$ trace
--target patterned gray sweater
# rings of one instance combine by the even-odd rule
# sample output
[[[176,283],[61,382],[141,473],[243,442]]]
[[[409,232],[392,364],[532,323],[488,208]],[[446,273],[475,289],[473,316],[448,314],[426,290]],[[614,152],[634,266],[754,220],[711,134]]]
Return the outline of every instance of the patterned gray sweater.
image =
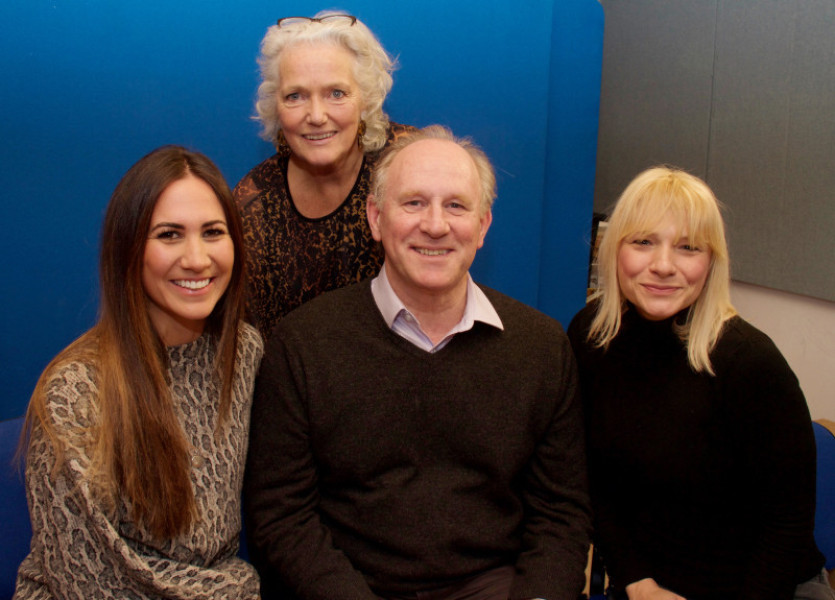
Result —
[[[27,453],[26,484],[33,534],[30,552],[19,568],[14,599],[47,598],[112,598],[231,599],[258,598],[259,578],[251,566],[236,556],[239,544],[240,520],[240,495],[245,457],[248,445],[249,418],[254,378],[263,354],[263,342],[253,327],[242,325],[230,419],[215,436],[219,390],[210,376],[215,350],[207,335],[185,345],[169,348],[171,390],[181,424],[193,448],[191,478],[200,517],[187,532],[172,540],[157,540],[136,526],[122,501],[112,520],[91,497],[88,475],[91,460],[85,448],[87,428],[96,422],[99,402],[95,366],[74,361],[57,369],[47,384],[47,408],[51,419],[66,441],[65,462],[55,478],[51,474],[56,456],[42,429],[34,428]],[[167,460],[165,456],[148,456],[149,461]]]

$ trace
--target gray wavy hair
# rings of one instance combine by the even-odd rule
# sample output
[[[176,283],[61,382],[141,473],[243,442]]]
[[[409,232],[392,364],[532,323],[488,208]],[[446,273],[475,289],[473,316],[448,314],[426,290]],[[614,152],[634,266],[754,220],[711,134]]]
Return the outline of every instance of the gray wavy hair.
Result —
[[[258,61],[262,81],[258,88],[255,119],[262,123],[261,137],[275,144],[281,127],[278,117],[276,94],[280,87],[279,61],[283,50],[300,43],[328,43],[337,44],[352,53],[355,57],[353,75],[360,89],[362,106],[361,117],[366,126],[363,142],[363,151],[377,151],[385,145],[389,120],[383,109],[383,103],[393,83],[392,74],[396,64],[367,26],[357,19],[354,23],[347,19],[329,19],[323,22],[313,20],[294,23],[280,27],[276,24],[269,28],[261,43]],[[333,11],[320,11],[314,19],[345,13]]]

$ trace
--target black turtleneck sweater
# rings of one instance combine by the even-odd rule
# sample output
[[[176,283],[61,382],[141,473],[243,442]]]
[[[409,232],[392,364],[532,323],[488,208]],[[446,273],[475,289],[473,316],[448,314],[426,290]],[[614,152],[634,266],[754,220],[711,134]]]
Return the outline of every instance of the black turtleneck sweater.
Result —
[[[824,564],[813,538],[815,495],[815,446],[809,413],[796,377],[770,338],[737,316],[728,321],[710,358],[716,375],[693,372],[689,365],[685,347],[672,330],[673,318],[655,323],[641,318],[633,308],[625,312],[620,333],[605,351],[594,348],[586,339],[596,305],[588,305],[575,316],[568,331],[578,362],[585,409],[592,504],[595,514],[595,542],[603,554],[612,583],[618,588],[647,577],[689,599],[791,599],[795,585],[812,578]]]

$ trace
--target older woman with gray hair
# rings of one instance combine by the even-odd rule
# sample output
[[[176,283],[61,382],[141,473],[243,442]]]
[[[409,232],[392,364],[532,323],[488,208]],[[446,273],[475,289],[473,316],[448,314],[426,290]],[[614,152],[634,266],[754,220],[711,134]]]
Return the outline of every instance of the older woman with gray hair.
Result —
[[[263,127],[262,136],[276,145],[277,153],[252,169],[233,190],[244,223],[249,283],[247,307],[250,319],[266,337],[278,320],[289,311],[321,293],[376,275],[383,261],[382,247],[373,240],[364,211],[372,170],[381,149],[410,127],[391,123],[382,108],[391,86],[394,64],[373,33],[355,16],[325,11],[313,17],[284,17],[268,30],[261,44],[260,66],[262,81],[258,89],[257,116]]]

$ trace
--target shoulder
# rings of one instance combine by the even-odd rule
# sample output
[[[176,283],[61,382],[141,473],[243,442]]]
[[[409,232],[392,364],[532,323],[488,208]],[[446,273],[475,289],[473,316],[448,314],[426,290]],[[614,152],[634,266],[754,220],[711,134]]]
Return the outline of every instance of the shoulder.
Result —
[[[382,148],[369,153],[367,156],[370,160],[369,162],[374,163],[384,151],[389,146],[396,140],[404,135],[419,130],[416,127],[397,123],[390,121],[387,128],[386,133],[387,133],[385,142]]]
[[[93,425],[98,404],[98,371],[95,364],[90,360],[70,359],[60,361],[53,365],[45,375],[44,382],[45,407],[54,425],[60,430],[78,426],[83,428]]]
[[[572,343],[575,347],[580,345],[586,341],[591,325],[597,311],[597,302],[591,302],[582,307],[574,316],[571,321],[568,328],[568,335]]]
[[[327,330],[352,328],[366,322],[367,318],[376,308],[370,288],[371,278],[361,282],[325,292],[296,308],[280,320],[276,329],[286,334],[293,331],[297,331],[309,336],[315,332],[323,332]],[[350,314],[350,319],[346,318]]]
[[[480,289],[485,293],[501,319],[508,337],[518,337],[527,341],[526,343],[542,343],[550,345],[567,345],[567,339],[564,329],[558,321],[535,308],[494,289],[478,284]]]
[[[259,362],[264,350],[264,342],[262,337],[258,330],[253,325],[241,321],[238,332],[239,346],[243,352],[253,355]]]
[[[719,384],[726,389],[734,391],[736,396],[755,397],[757,403],[763,407],[775,406],[784,406],[793,398],[805,407],[805,401],[797,377],[780,351],[770,337],[737,315],[726,322],[718,342],[710,356]]]
[[[727,366],[735,370],[742,368],[759,369],[778,366],[788,368],[785,359],[771,338],[739,316],[727,320],[715,347],[711,354],[711,359],[716,365],[718,369]]]
[[[257,329],[252,325],[242,321],[239,325],[238,336],[239,334],[239,340],[242,345],[256,348],[263,347],[263,340],[261,335]]]
[[[358,359],[356,342],[360,339],[370,342],[384,336],[386,327],[372,296],[369,279],[341,288],[323,293],[290,312],[277,322],[266,345],[264,360],[261,371],[269,370],[278,358],[284,356],[308,357],[305,360],[322,361],[336,364],[344,360],[350,361]]]
[[[495,309],[501,319],[503,327],[501,331],[485,326],[472,329],[474,343],[481,344],[481,349],[475,353],[482,369],[487,365],[501,365],[501,372],[512,373],[516,379],[530,383],[536,381],[552,390],[571,390],[576,382],[576,362],[564,329],[558,321],[535,308],[496,290],[479,285]],[[561,393],[553,397],[561,397]]]
[[[98,371],[96,363],[91,359],[69,358],[57,361],[47,372],[45,380],[48,391],[70,389],[86,394],[88,387],[97,387]]]
[[[235,202],[241,210],[245,211],[248,207],[262,192],[266,188],[276,187],[276,179],[283,179],[283,170],[282,157],[276,153],[254,167],[238,182],[233,191],[233,195]]]
[[[413,126],[390,122],[388,136],[386,143],[386,147],[392,142],[405,134],[416,131],[419,129]]]
[[[737,315],[726,322],[719,340],[710,357],[715,372],[718,391],[727,401],[729,414],[751,431],[756,432],[760,442],[770,437],[781,445],[786,438],[800,442],[800,436],[809,432],[809,412],[799,380],[782,354],[770,337]]]
[[[387,129],[387,136],[383,147],[374,151],[371,151],[366,154],[366,159],[364,163],[364,169],[370,173],[384,151],[396,140],[406,134],[417,130],[417,127],[390,122]]]
[[[481,284],[477,284],[479,288],[483,291],[501,317],[504,318],[505,314],[510,318],[522,317],[528,319],[532,319],[539,323],[562,330],[562,326],[558,321],[535,308],[512,297],[487,286]]]

